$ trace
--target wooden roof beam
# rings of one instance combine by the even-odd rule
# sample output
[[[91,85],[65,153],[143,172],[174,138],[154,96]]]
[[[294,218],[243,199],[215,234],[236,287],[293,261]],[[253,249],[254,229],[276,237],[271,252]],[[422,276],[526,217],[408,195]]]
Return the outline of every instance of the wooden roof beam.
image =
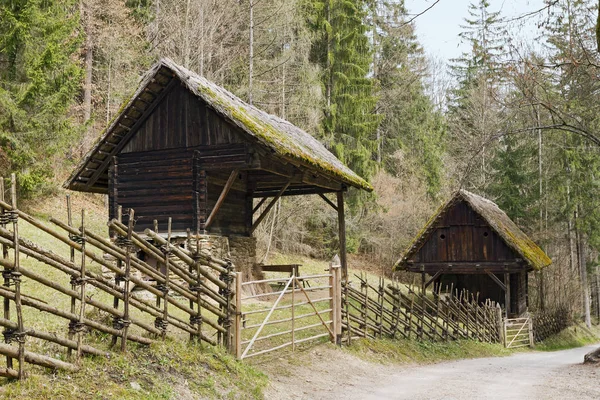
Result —
[[[252,225],[250,229],[250,233],[251,235],[254,231],[266,216],[277,201],[282,195],[288,187],[289,186],[291,182],[288,182],[278,193],[271,201],[267,206],[263,212]]]

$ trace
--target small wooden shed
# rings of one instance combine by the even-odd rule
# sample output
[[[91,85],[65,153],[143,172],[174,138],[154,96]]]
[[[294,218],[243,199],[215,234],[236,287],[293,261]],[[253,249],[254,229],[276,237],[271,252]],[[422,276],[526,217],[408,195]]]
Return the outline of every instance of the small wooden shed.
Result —
[[[541,269],[551,264],[551,260],[538,245],[533,242],[494,202],[465,190],[460,190],[433,215],[394,267],[395,270],[404,270],[421,273],[423,290],[431,284],[437,289],[453,288],[457,290],[467,290],[474,294],[479,294],[480,301],[490,299],[504,305],[508,316],[517,316],[526,312],[528,305],[528,272]]]
[[[136,231],[152,228],[155,218],[164,232],[168,216],[172,218],[174,230],[182,237],[189,228],[192,233],[229,236],[229,244],[241,263],[243,258],[252,260],[253,242],[248,240],[279,197],[294,195],[319,195],[338,212],[342,263],[345,270],[345,234],[343,193],[351,186],[371,192],[372,186],[348,168],[311,135],[287,121],[262,111],[246,103],[225,89],[167,59],[162,59],[145,74],[138,88],[80,163],[64,185],[71,190],[109,194],[109,218],[116,218],[118,206],[135,209]],[[326,193],[334,193],[333,199],[327,198]]]

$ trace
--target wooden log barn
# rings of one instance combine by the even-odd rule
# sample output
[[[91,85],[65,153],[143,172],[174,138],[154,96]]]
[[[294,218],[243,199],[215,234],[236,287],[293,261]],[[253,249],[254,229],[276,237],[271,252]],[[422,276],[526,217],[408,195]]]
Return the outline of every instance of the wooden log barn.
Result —
[[[296,195],[319,195],[337,212],[339,220],[340,249],[342,266],[346,271],[344,192],[350,187],[372,191],[372,186],[348,168],[311,135],[287,121],[262,111],[246,103],[225,89],[167,59],[162,59],[145,74],[138,88],[65,183],[66,188],[78,191],[109,194],[109,218],[115,218],[119,205],[124,210],[135,209],[135,231],[142,232],[147,228],[153,229],[153,220],[159,221],[159,231],[165,233],[167,217],[172,217],[173,229],[181,238],[189,228],[193,234],[226,236],[232,260],[238,269],[253,268],[255,261],[256,241],[251,235],[280,197]],[[328,193],[334,194],[333,199],[326,197]],[[125,214],[123,223],[128,224]]]
[[[551,264],[550,258],[493,202],[480,196],[461,189],[454,196],[433,215],[396,264],[393,269],[420,273],[422,290],[433,284],[435,291],[453,290],[458,292],[465,290],[479,297],[480,302],[490,299],[503,306],[508,317],[520,316],[528,310],[528,273],[535,270],[540,270]]]

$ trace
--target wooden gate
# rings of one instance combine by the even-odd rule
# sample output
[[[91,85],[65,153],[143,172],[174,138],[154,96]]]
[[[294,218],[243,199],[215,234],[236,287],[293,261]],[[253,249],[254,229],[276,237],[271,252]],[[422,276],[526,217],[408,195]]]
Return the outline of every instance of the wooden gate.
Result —
[[[533,332],[532,319],[528,316],[523,318],[505,319],[504,324],[504,343],[506,348],[515,348],[528,346],[532,348],[534,344],[533,337]]]
[[[298,276],[293,272],[290,277],[267,279],[243,282],[239,278],[236,293],[236,304],[237,308],[236,323],[235,354],[239,360],[291,347],[293,352],[297,345],[327,337],[333,342],[338,342],[341,335],[341,273],[339,265],[332,266],[327,274],[308,275]]]

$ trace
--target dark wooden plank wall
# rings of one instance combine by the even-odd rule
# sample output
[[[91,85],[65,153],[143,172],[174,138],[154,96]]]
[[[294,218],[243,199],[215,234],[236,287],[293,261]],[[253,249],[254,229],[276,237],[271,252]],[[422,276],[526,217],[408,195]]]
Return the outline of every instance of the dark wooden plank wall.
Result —
[[[166,230],[168,217],[172,217],[173,230],[182,231],[192,227],[193,222],[192,191],[193,178],[192,169],[192,152],[181,152],[137,153],[123,154],[117,158],[116,193],[114,204],[123,206],[124,214],[127,209],[132,208],[136,210],[136,223],[135,230],[140,232],[147,228],[152,228],[154,219],[158,220],[160,229]],[[129,220],[124,216],[124,224]]]
[[[196,170],[204,169],[207,176],[207,191],[206,214],[208,215],[214,207],[232,170],[245,164],[245,146],[203,146],[190,149],[175,149],[150,152],[122,153],[117,159],[117,167],[111,166],[114,177],[109,196],[110,218],[116,217],[116,206],[121,205],[125,211],[129,208],[136,209],[136,231],[140,232],[147,228],[152,228],[154,219],[159,220],[159,228],[165,228],[169,216],[173,218],[173,229],[178,231],[195,230],[194,189],[194,156],[197,163]],[[209,229],[210,233],[229,235],[249,235],[249,227],[248,222],[252,204],[247,201],[247,190],[248,172],[240,171],[232,187]],[[128,219],[124,217],[125,224]]]
[[[428,240],[415,255],[413,262],[448,262],[471,261],[489,262],[494,261],[514,261],[517,257],[513,251],[503,241],[465,202],[459,202],[451,208],[445,216],[436,224],[436,228]]]
[[[249,226],[247,226],[247,214],[252,212],[251,208],[248,210],[246,200],[247,172],[239,172],[237,178],[219,210],[213,223],[208,229],[210,233],[225,235],[249,235]],[[213,208],[222,191],[224,184],[231,174],[231,170],[210,170],[207,172],[208,182],[208,207],[209,213]]]
[[[511,274],[510,278],[511,290],[511,312],[519,315],[527,311],[527,272],[517,273]]]
[[[226,121],[209,108],[203,102],[181,85],[177,85],[172,90],[162,101],[142,125],[120,153],[125,153],[177,148],[186,148],[204,145],[215,145],[233,143],[243,143],[245,138],[238,128]]]

